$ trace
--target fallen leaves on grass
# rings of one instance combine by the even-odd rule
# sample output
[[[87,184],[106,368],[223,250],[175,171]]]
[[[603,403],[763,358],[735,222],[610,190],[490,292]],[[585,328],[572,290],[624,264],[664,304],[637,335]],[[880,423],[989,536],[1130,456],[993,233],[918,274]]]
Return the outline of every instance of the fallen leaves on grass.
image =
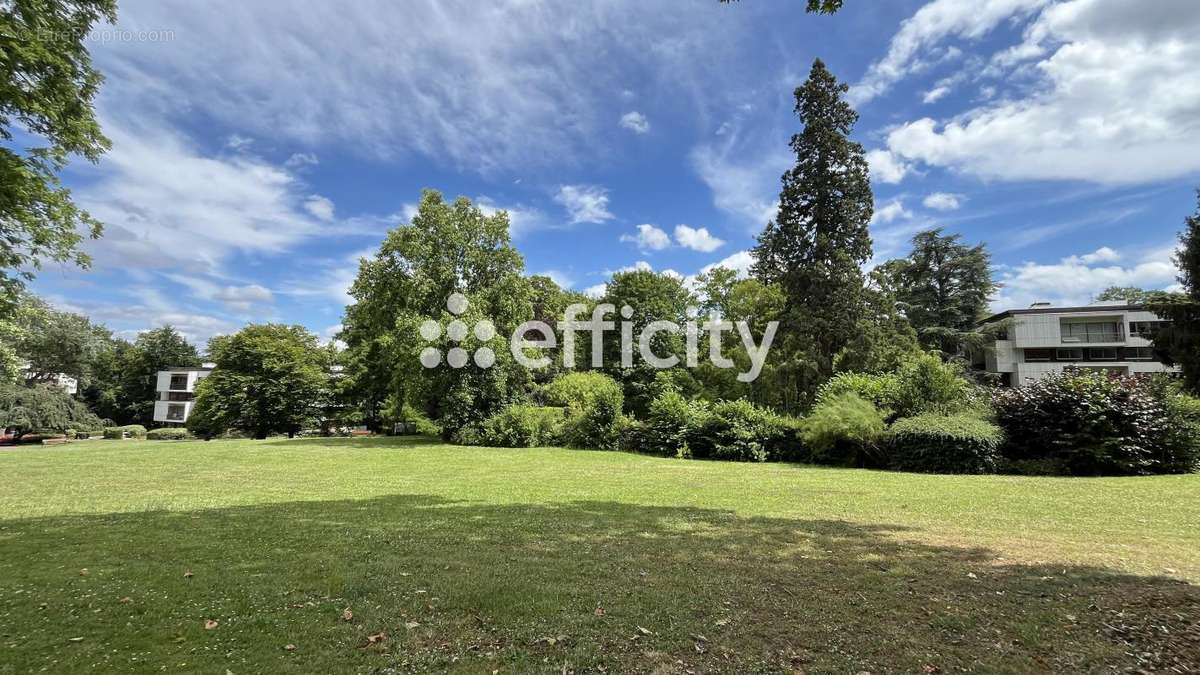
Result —
[[[343,621],[350,622],[353,618],[353,614],[350,607],[345,607],[342,613],[342,617]]]
[[[290,644],[285,645],[284,648],[285,651],[295,651],[297,648],[295,644]]]
[[[207,630],[211,630],[215,629],[219,626],[219,622],[215,620],[209,619],[205,621],[204,628]]]
[[[125,597],[120,598],[118,602],[121,604],[128,604],[132,602],[132,598],[131,598],[127,596]]]
[[[412,630],[418,628],[421,623],[413,621],[414,622],[406,622],[404,625],[407,630]]]
[[[183,573],[183,577],[186,578],[191,578],[195,575],[189,570],[188,570]]]
[[[594,612],[595,616],[604,616],[605,614],[605,610],[601,607],[597,607]]]

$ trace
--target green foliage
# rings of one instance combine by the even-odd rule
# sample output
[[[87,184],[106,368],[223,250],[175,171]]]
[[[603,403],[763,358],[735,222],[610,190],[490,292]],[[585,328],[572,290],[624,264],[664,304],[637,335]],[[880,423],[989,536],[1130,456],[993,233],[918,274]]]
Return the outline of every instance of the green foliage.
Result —
[[[879,274],[916,331],[923,346],[951,355],[959,353],[969,334],[974,332],[978,321],[986,315],[989,300],[998,287],[992,278],[989,254],[983,244],[972,247],[962,243],[960,234],[943,235],[941,227],[919,233],[912,238],[912,250],[908,257],[889,261],[880,266]]]
[[[864,289],[865,311],[858,323],[855,334],[835,359],[836,371],[885,372],[896,370],[905,362],[922,351],[916,333],[906,317],[899,312],[895,299],[877,283],[878,269],[872,272],[873,285]]]
[[[447,204],[437,191],[425,190],[413,221],[390,230],[375,257],[363,260],[350,292],[356,302],[347,307],[341,337],[346,344],[347,392],[372,427],[381,426],[381,406],[391,398],[413,405],[442,425],[444,438],[481,417],[489,416],[511,402],[519,400],[529,382],[530,372],[515,365],[504,338],[532,316],[531,283],[522,276],[523,259],[510,242],[508,213],[502,211],[488,215],[464,197]],[[465,368],[423,368],[418,354],[427,346],[439,347],[444,355],[451,345],[472,351],[483,344],[472,335],[468,344],[450,345],[448,339],[431,345],[420,336],[418,329],[425,320],[435,320],[445,328],[455,317],[446,311],[447,298],[457,291],[469,299],[469,312],[460,319],[470,326],[483,317],[494,323],[496,334],[489,344],[496,356],[495,365],[484,370],[469,362]]]
[[[989,473],[995,470],[1004,435],[996,425],[970,415],[948,415],[925,414],[898,420],[892,424],[887,433],[888,465],[895,470],[942,473]]]
[[[1194,438],[1195,405],[1187,399],[1165,393],[1162,387],[1136,377],[1118,377],[1099,372],[1077,371],[1048,376],[1022,387],[997,391],[994,396],[997,421],[1008,437],[1003,452],[1012,469],[1033,462],[1056,472],[1077,475],[1125,475],[1181,472],[1195,470],[1197,456]]]
[[[637,429],[639,436],[633,449],[644,453],[682,457],[693,457],[692,449],[699,444],[700,431],[710,415],[710,406],[703,401],[691,400],[676,391],[667,390],[652,401],[644,421]]]
[[[962,366],[956,362],[946,363],[933,354],[921,354],[905,363],[897,372],[897,396],[893,412],[901,418],[932,412],[948,414],[970,409],[974,405],[972,385],[963,376]]]
[[[900,377],[895,373],[886,373],[878,374],[849,372],[837,374],[818,389],[816,400],[817,405],[848,394],[853,394],[871,403],[888,417],[899,407],[901,398],[901,386]]]
[[[1146,302],[1149,298],[1151,293],[1142,288],[1130,286],[1109,286],[1094,298],[1098,302],[1126,301],[1130,304],[1138,305]]]
[[[316,337],[300,326],[266,324],[248,326],[233,336],[215,338],[210,342],[209,351],[216,365],[216,369],[196,386],[196,401],[187,423],[189,429],[200,438],[211,438],[230,428],[239,429],[260,438],[279,432],[293,434],[307,427],[318,426],[329,392],[329,353],[321,348]]]
[[[473,430],[469,438],[478,442],[472,444],[497,447],[523,448],[555,445],[561,442],[566,419],[566,409],[558,407],[542,407],[530,405],[510,405],[480,424],[478,430]]]
[[[73,154],[95,163],[110,143],[102,134],[92,104],[103,77],[94,68],[84,38],[96,23],[116,21],[116,0],[15,0],[0,4],[0,143],[0,210],[0,305],[10,305],[44,259],[88,266],[91,260],[78,248],[83,236],[99,237],[102,225],[74,203],[68,190],[61,186],[58,175]],[[13,139],[43,143],[40,147],[17,148]]]
[[[807,459],[807,453],[799,437],[799,424],[794,421],[757,406],[745,400],[717,402],[701,421],[692,453],[694,457],[738,461],[798,461]]]
[[[147,438],[149,432],[143,425],[125,425],[116,427],[105,427],[103,430],[103,438],[108,439],[121,439],[126,438],[143,439]]]
[[[168,428],[160,428],[151,430],[146,433],[147,440],[187,440],[192,438],[191,434],[184,428],[170,427]]]
[[[600,372],[590,371],[569,373],[558,378],[543,388],[542,395],[548,405],[567,408],[567,418],[562,435],[567,445],[582,448],[615,449],[620,445],[621,431],[625,420],[622,414],[623,395],[621,387],[616,381]]]
[[[784,175],[777,217],[767,224],[754,250],[754,275],[764,282],[780,285],[787,299],[780,332],[792,338],[781,343],[784,360],[803,360],[811,364],[808,370],[797,369],[791,384],[801,405],[808,400],[819,384],[833,374],[834,357],[852,341],[864,312],[864,280],[861,266],[870,258],[872,249],[868,226],[873,213],[873,199],[863,147],[848,137],[859,115],[842,99],[849,86],[839,83],[820,60],[815,60],[808,80],[795,91],[796,111],[805,128],[791,140],[797,164]]]
[[[801,437],[810,450],[812,461],[819,463],[852,466],[875,466],[879,464],[878,444],[886,428],[884,416],[873,404],[852,393],[844,393],[825,400],[815,406],[801,424]]]
[[[613,304],[614,311],[609,320],[623,320],[615,314],[627,305],[634,311],[627,320],[632,323],[633,336],[639,336],[650,323],[657,321],[669,321],[681,326],[688,320],[688,308],[695,303],[695,298],[678,277],[646,270],[614,273],[600,302]],[[655,395],[654,384],[659,370],[639,357],[623,363],[619,332],[606,332],[603,347],[603,371],[620,383],[623,389],[625,410],[634,415],[644,415]],[[665,332],[655,333],[650,343],[651,352],[661,358],[677,357],[684,364],[685,340],[684,335]],[[634,345],[634,355],[639,347]]]
[[[1184,291],[1179,293],[1153,293],[1147,304],[1149,309],[1163,319],[1172,323],[1156,331],[1153,342],[1156,353],[1168,364],[1176,364],[1181,367],[1185,386],[1192,394],[1200,395],[1200,189],[1197,193],[1198,206],[1194,214],[1185,219],[1185,229],[1180,234],[1180,246],[1175,256],[1175,262],[1180,271],[1178,279]]]
[[[43,385],[25,386],[14,384],[0,384],[0,429],[12,428],[16,439],[31,433],[61,433],[70,428],[88,428],[100,426],[101,420],[81,403],[57,388]]]

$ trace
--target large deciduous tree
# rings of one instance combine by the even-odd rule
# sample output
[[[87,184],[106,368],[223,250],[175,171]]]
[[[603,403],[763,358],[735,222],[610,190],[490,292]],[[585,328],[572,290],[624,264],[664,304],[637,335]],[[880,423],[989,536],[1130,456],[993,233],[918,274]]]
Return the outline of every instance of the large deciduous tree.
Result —
[[[209,352],[216,366],[212,373],[197,384],[196,403],[187,423],[188,428],[201,437],[210,438],[230,428],[250,433],[256,438],[264,438],[273,433],[294,433],[318,424],[330,391],[329,380],[330,371],[329,352],[321,347],[316,336],[297,325],[266,324],[248,326],[232,336],[221,336],[210,341]]]
[[[944,235],[941,227],[917,233],[912,240],[912,252],[905,258],[892,260],[879,267],[889,290],[915,330],[923,346],[955,356],[976,332],[977,324],[986,314],[990,299],[998,287],[993,280],[989,254],[983,244],[972,246],[965,245],[958,234]]]
[[[346,308],[341,337],[347,346],[348,383],[371,426],[381,426],[389,409],[393,417],[407,402],[442,422],[443,431],[448,435],[472,420],[486,416],[517,396],[529,377],[527,370],[515,368],[505,340],[501,338],[532,317],[531,285],[522,275],[524,260],[511,244],[508,214],[502,211],[487,215],[463,196],[448,204],[437,191],[425,190],[413,222],[391,229],[375,257],[363,260],[350,292],[355,302]],[[438,349],[445,356],[454,346],[473,352],[487,342],[497,359],[490,368],[480,367],[471,359],[461,368],[450,368],[444,359],[439,367],[425,368],[418,359],[425,347]],[[470,326],[486,318],[496,327],[492,339],[479,341],[473,332],[453,346],[446,338],[446,329],[456,318]],[[468,312],[460,317],[448,312],[447,301],[456,292],[468,298]],[[427,319],[443,327],[435,340],[424,340],[418,329]]]
[[[89,265],[89,259],[78,247],[84,235],[99,237],[102,225],[75,204],[68,190],[60,184],[58,173],[75,154],[95,163],[110,143],[102,134],[92,106],[102,78],[93,65],[83,39],[98,21],[115,21],[116,0],[10,0],[0,4],[0,303],[0,310],[10,309],[20,289],[43,259]]]
[[[1150,310],[1171,323],[1155,332],[1154,349],[1166,362],[1181,365],[1185,386],[1194,393],[1200,394],[1200,190],[1197,190],[1198,204],[1196,212],[1185,219],[1185,227],[1180,236],[1181,248],[1176,252],[1175,261],[1179,269],[1178,281],[1183,288],[1182,292],[1153,294],[1148,303]]]
[[[146,425],[152,424],[158,372],[174,367],[194,367],[202,364],[197,350],[174,327],[167,325],[139,334],[131,349],[125,351],[120,381],[121,403],[126,417],[130,422]]]
[[[799,402],[805,403],[818,385],[832,374],[834,357],[852,340],[865,307],[862,265],[871,257],[872,248],[868,225],[873,213],[873,199],[863,147],[849,137],[858,115],[843,98],[849,86],[838,82],[819,59],[813,64],[808,81],[795,90],[796,112],[805,128],[790,140],[797,164],[783,175],[779,211],[759,238],[755,253],[754,274],[768,284],[778,284],[787,297],[781,323],[784,347],[794,363]]]

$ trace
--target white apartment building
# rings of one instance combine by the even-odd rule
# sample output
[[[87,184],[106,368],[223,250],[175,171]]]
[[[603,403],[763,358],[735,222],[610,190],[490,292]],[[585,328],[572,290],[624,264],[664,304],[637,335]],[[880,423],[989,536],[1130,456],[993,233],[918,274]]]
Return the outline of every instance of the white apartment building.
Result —
[[[1143,307],[1122,302],[1095,303],[1082,307],[1053,307],[1046,303],[1036,303],[1028,309],[1007,310],[982,321],[984,325],[1010,319],[1012,323],[996,343],[975,356],[975,365],[989,372],[999,374],[1005,385],[1018,386],[1069,368],[1077,368],[1110,371],[1125,374],[1178,372],[1155,359],[1150,338],[1156,328],[1166,323]]]
[[[171,424],[183,424],[187,419],[194,405],[195,389],[197,382],[210,374],[213,368],[213,364],[205,364],[200,367],[184,367],[167,369],[157,373],[156,398],[154,404],[153,421]]]

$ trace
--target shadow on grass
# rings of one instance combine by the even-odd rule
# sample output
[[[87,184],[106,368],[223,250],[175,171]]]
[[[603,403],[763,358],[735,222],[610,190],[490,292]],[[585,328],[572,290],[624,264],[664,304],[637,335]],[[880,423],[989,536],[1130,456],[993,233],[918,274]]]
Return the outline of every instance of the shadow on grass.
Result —
[[[339,437],[312,437],[289,439],[274,438],[270,439],[252,441],[257,444],[280,447],[364,447],[397,448],[418,446],[441,445],[440,439],[430,436],[373,436]]]
[[[1002,560],[986,549],[918,544],[919,532],[886,525],[864,526],[832,521],[739,517],[721,510],[646,507],[606,502],[580,502],[554,506],[490,505],[420,496],[393,496],[359,501],[302,502],[198,511],[60,517],[0,521],[0,672],[178,669],[212,672],[482,671],[633,672],[951,671],[959,668],[1016,671],[1095,671],[1130,667],[1187,672],[1200,666],[1200,588],[1170,579],[1134,576],[1097,568],[1025,564]]]

